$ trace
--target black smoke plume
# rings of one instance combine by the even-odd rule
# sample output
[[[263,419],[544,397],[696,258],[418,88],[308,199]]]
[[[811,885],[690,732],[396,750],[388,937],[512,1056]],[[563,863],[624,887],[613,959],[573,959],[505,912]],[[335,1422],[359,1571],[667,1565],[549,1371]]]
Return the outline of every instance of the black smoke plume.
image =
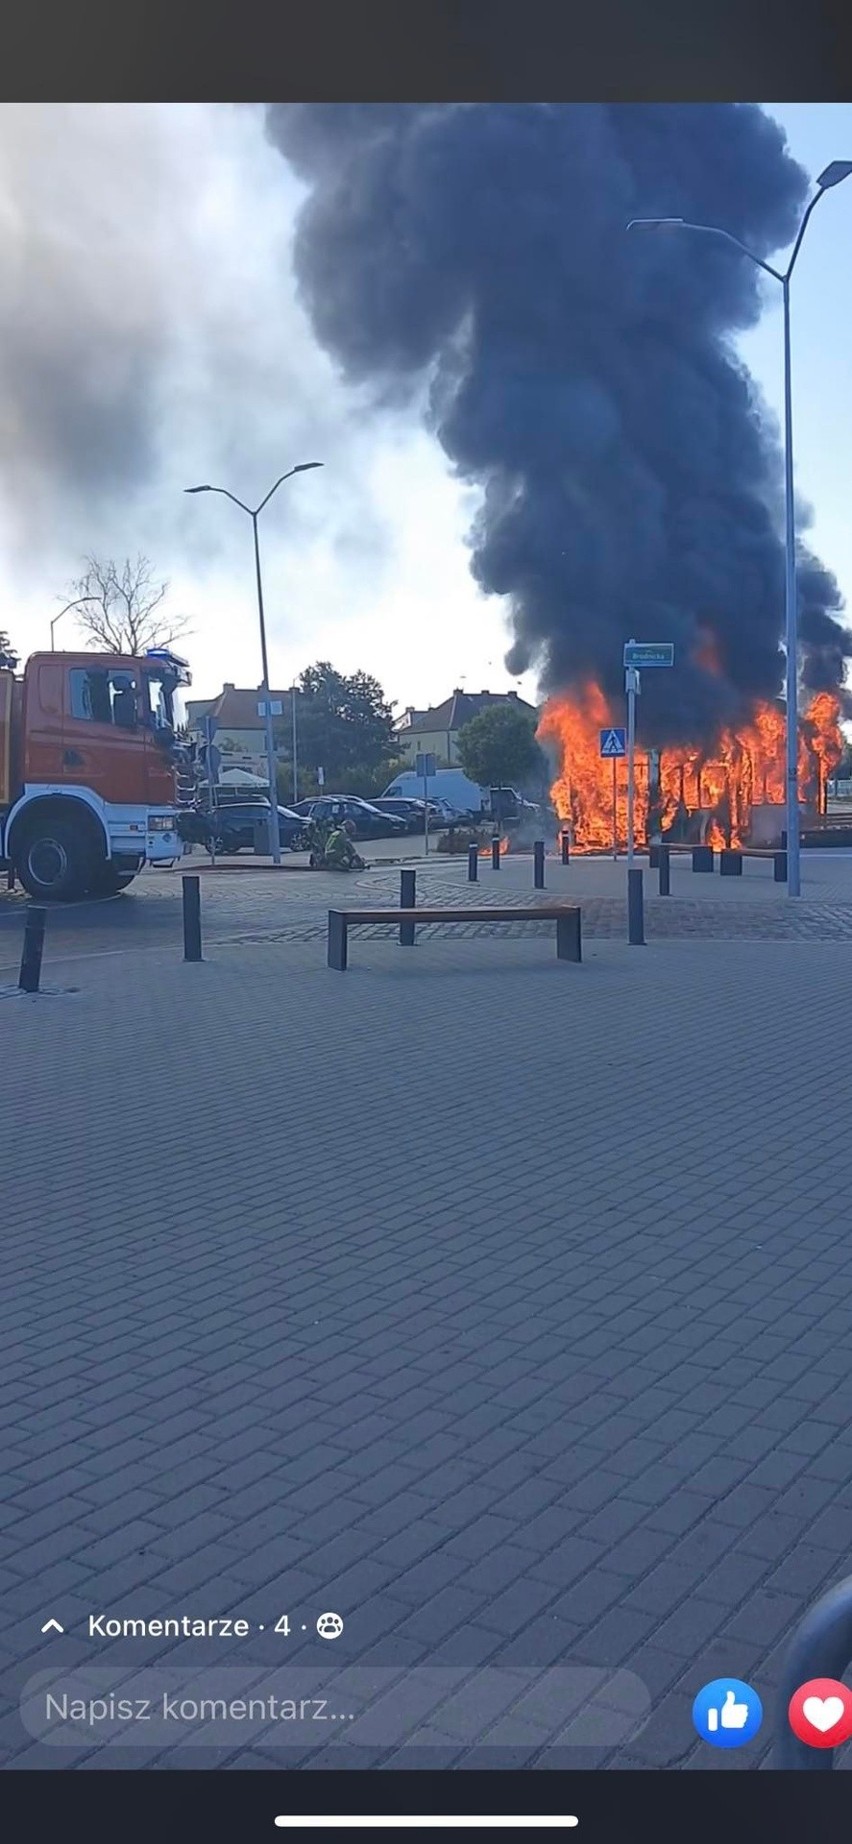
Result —
[[[536,666],[545,693],[594,678],[614,697],[622,691],[621,646],[628,637],[675,642],[677,672],[644,675],[643,714],[662,742],[699,741],[746,715],[753,699],[777,696],[783,681],[783,477],[778,432],[731,343],[763,310],[765,285],[756,267],[720,241],[683,232],[625,232],[632,217],[679,216],[724,227],[766,259],[792,242],[809,185],[776,124],[755,105],[271,105],[269,135],[309,187],[294,246],[298,281],[318,338],[351,380],[369,384],[378,400],[426,402],[428,420],[459,475],[483,489],[482,509],[471,537],[473,575],[484,590],[507,598],[515,638],[506,663],[514,674]],[[807,687],[840,689],[852,636],[836,617],[843,604],[834,577],[800,546],[802,670]]]

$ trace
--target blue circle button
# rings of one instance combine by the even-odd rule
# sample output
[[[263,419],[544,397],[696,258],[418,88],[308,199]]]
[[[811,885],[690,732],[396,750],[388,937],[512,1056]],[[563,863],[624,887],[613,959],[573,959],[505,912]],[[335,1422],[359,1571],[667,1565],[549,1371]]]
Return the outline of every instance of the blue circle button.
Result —
[[[740,1680],[727,1678],[713,1681],[703,1687],[694,1700],[692,1715],[694,1727],[701,1738],[715,1747],[736,1748],[747,1743],[756,1735],[762,1724],[763,1712],[761,1701],[754,1689]]]

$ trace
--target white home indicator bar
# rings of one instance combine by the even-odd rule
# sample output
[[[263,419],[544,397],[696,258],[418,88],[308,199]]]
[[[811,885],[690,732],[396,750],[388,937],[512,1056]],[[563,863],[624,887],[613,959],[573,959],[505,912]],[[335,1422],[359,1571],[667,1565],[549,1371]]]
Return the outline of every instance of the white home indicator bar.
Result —
[[[540,1816],[524,1818],[508,1815],[481,1817],[440,1815],[435,1817],[419,1816],[397,1817],[388,1816],[366,1817],[284,1815],[275,1817],[275,1825],[282,1828],[310,1828],[319,1829],[408,1827],[413,1828],[511,1828],[516,1829],[539,1828],[571,1828],[579,1825],[577,1816]]]

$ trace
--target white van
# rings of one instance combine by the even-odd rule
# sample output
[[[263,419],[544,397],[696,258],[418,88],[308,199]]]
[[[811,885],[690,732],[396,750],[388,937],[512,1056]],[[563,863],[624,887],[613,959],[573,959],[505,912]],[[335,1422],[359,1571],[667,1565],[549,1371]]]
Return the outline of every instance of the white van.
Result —
[[[426,778],[426,798],[442,798],[460,813],[477,817],[487,814],[490,808],[490,791],[475,784],[459,769],[438,769],[435,774]],[[424,779],[412,770],[400,773],[385,790],[381,798],[403,797],[410,798],[424,798]]]

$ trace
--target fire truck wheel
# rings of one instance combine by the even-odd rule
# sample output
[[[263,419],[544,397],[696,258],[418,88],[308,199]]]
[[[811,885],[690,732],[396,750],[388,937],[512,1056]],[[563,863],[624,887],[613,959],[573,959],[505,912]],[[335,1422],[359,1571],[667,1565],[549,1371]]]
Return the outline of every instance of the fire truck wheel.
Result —
[[[136,873],[118,873],[110,862],[102,862],[90,879],[89,889],[93,895],[102,896],[114,895],[128,887],[134,880]]]
[[[29,895],[37,900],[66,901],[81,896],[90,880],[92,845],[81,829],[64,819],[46,818],[28,834],[16,853],[16,871],[21,883]]]

